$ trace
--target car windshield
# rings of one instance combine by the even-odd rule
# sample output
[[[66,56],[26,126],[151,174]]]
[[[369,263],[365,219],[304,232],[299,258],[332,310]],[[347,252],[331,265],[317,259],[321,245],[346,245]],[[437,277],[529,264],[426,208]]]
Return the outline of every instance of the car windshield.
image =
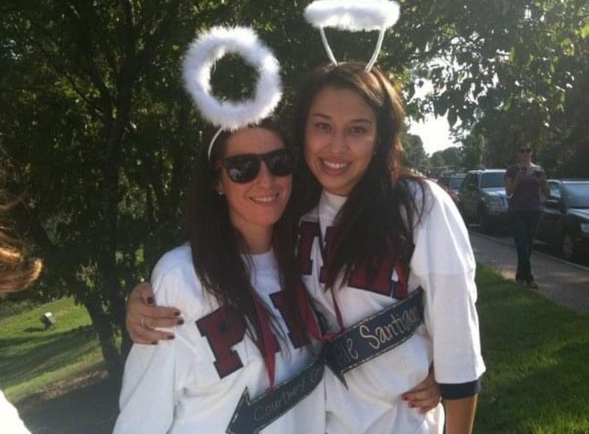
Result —
[[[449,187],[453,189],[459,189],[465,176],[454,176],[456,177],[451,177],[449,180]]]
[[[564,184],[567,194],[569,202],[569,206],[572,208],[589,208],[589,182],[580,182],[578,183],[568,183]]]
[[[504,172],[494,172],[490,173],[483,173],[482,175],[481,188],[497,188],[504,187],[505,183],[504,176],[505,176]]]

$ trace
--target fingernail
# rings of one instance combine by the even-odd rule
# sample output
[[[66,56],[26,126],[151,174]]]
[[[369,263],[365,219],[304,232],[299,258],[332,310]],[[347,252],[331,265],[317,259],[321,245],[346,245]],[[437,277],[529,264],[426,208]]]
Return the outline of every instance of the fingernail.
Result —
[[[178,321],[177,319],[177,324],[180,325],[184,324],[184,320],[183,319],[179,319]]]
[[[174,335],[168,335],[167,338],[168,340],[172,340],[176,338],[175,337]]]
[[[154,297],[151,297],[151,296],[147,298],[147,304],[152,305],[156,302],[155,301]]]
[[[181,312],[180,311],[176,311],[174,314],[174,316],[180,316]]]

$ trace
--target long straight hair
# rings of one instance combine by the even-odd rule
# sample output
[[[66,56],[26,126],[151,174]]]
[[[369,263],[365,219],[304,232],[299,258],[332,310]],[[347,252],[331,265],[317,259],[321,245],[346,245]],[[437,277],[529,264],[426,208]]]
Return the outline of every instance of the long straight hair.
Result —
[[[351,191],[335,222],[334,244],[327,253],[328,271],[326,278],[326,288],[333,288],[339,275],[343,272],[345,282],[354,266],[361,264],[366,265],[369,278],[375,278],[383,251],[384,243],[393,243],[401,260],[409,262],[413,241],[412,230],[421,217],[423,206],[418,206],[415,197],[415,189],[408,184],[416,184],[423,194],[424,182],[401,167],[402,146],[400,139],[405,114],[400,92],[376,66],[367,72],[363,64],[352,62],[320,67],[311,72],[303,82],[295,108],[294,117],[294,142],[299,148],[300,155],[304,155],[305,131],[309,111],[316,95],[325,88],[344,89],[356,92],[375,111],[377,126],[375,153],[364,174]],[[306,165],[301,165],[295,180],[297,187],[293,202],[294,213],[300,216],[317,205],[322,187]],[[408,179],[414,179],[415,183],[408,183]]]
[[[217,138],[209,161],[206,146],[201,146],[197,163],[196,172],[187,204],[186,233],[191,246],[194,267],[204,290],[213,295],[220,304],[232,307],[244,320],[249,334],[264,356],[265,348],[256,337],[262,337],[261,320],[256,309],[254,301],[256,294],[250,280],[250,265],[243,255],[245,242],[241,234],[231,223],[226,196],[219,195],[216,189],[219,179],[219,171],[213,164],[225,155],[230,132],[223,132]],[[289,325],[295,326],[293,332],[299,336],[308,338],[308,334],[300,312],[299,277],[294,254],[295,234],[291,231],[292,223],[286,212],[274,226],[273,235],[273,247],[286,302],[284,307],[292,320]],[[277,119],[268,118],[253,126],[271,131],[280,136],[287,146],[285,137]],[[281,342],[285,339],[268,309],[263,308],[271,322],[271,327]]]
[[[30,286],[40,275],[42,268],[42,264],[41,260],[30,256],[24,243],[13,235],[9,223],[9,213],[12,208],[18,204],[17,199],[9,198],[9,196],[4,190],[0,189],[0,293],[15,292]],[[3,177],[3,173],[0,173],[0,177]]]

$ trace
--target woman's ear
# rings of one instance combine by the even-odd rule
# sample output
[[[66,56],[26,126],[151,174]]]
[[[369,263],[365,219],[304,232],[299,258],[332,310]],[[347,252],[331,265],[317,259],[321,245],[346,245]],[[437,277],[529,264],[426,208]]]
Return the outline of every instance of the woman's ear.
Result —
[[[223,196],[224,194],[224,190],[220,180],[216,183],[215,190],[219,196]]]

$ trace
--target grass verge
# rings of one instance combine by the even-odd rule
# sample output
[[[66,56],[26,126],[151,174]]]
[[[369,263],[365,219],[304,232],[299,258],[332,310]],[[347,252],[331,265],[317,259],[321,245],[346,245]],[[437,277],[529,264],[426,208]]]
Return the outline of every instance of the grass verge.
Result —
[[[480,267],[477,273],[479,293],[478,309],[480,318],[483,354],[487,368],[483,381],[483,391],[480,396],[474,432],[482,434],[500,433],[519,434],[589,434],[589,389],[585,382],[589,375],[589,318],[559,306],[530,291],[504,279],[488,268]]]
[[[66,383],[87,374],[94,369],[98,369],[102,366],[100,349],[87,312],[83,307],[76,306],[71,298],[66,298],[41,305],[32,305],[26,309],[17,309],[18,314],[1,317],[0,322],[0,387],[11,401],[18,401],[26,397],[40,392],[49,386],[59,384],[64,388]],[[47,311],[52,312],[57,323],[46,331],[39,318]]]

